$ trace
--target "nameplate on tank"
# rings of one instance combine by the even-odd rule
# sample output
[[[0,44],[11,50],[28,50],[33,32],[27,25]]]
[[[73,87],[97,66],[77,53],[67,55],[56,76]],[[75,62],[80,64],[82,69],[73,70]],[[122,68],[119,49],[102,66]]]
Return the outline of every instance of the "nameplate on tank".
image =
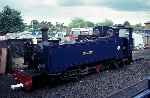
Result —
[[[91,50],[86,52],[85,51],[81,53],[83,54],[81,55],[90,55],[94,53],[95,52]]]

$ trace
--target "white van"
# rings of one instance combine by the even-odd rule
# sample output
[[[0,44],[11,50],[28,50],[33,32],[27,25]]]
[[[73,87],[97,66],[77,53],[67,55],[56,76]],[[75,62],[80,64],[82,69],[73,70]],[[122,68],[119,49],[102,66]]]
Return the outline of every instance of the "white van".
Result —
[[[143,37],[141,34],[138,34],[134,32],[132,36],[133,39],[134,49],[140,50],[138,49],[144,49],[144,45],[145,47]]]
[[[71,34],[76,35],[74,36],[83,35],[92,35],[93,33],[93,28],[72,28],[71,30]]]

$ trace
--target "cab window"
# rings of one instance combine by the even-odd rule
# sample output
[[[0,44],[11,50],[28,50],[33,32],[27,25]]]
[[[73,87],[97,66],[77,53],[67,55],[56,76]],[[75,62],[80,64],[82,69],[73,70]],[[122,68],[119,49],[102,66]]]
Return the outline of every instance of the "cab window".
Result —
[[[119,32],[119,37],[121,37],[128,38],[129,36],[129,30],[127,29],[120,29]]]
[[[112,37],[113,35],[113,31],[114,30],[110,29],[100,32],[97,28],[94,32],[94,34],[99,36],[100,37],[104,38],[108,37]]]

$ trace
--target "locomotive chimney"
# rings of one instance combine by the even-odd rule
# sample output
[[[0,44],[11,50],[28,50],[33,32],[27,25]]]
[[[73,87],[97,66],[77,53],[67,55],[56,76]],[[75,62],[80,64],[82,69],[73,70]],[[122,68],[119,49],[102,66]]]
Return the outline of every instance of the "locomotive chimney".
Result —
[[[41,29],[40,29],[42,33],[42,41],[48,41],[48,30],[49,30],[48,26],[44,24],[45,25],[42,25]]]

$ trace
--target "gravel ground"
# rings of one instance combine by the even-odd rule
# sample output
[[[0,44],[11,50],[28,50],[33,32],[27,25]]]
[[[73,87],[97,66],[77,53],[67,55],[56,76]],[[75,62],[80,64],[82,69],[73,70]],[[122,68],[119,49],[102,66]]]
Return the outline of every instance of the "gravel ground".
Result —
[[[144,77],[150,74],[150,49],[146,49],[148,50],[136,51],[134,53],[134,59],[139,58],[145,58],[145,60],[139,61],[136,62],[123,68],[115,70],[107,70],[99,73],[86,76],[80,80],[78,81],[73,81],[65,83],[55,84],[51,84],[48,86],[44,88],[39,89],[32,92],[25,92],[21,90],[18,90],[14,91],[10,90],[10,84],[15,84],[15,83],[11,77],[10,75],[4,76],[0,76],[0,98],[105,98],[110,95],[126,87],[136,83],[142,80],[143,80]],[[61,82],[65,82],[63,81],[58,81]]]

